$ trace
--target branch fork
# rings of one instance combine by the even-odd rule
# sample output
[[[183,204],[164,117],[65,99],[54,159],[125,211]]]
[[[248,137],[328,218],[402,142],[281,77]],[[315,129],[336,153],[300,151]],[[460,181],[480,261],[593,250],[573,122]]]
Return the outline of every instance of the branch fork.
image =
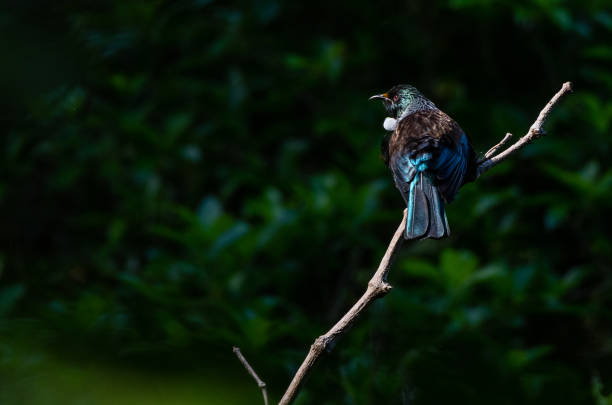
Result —
[[[365,292],[343,317],[326,333],[315,339],[307,355],[280,401],[278,405],[288,405],[292,403],[297,395],[306,377],[322,353],[326,350],[330,351],[338,337],[345,333],[348,329],[360,315],[373,301],[386,295],[393,288],[387,281],[388,272],[404,240],[403,235],[405,229],[406,213],[404,209],[404,215],[375,273],[369,281]],[[503,161],[526,145],[546,134],[543,126],[551,111],[561,98],[572,91],[572,86],[571,82],[565,82],[560,90],[556,93],[539,114],[536,120],[525,135],[518,139],[515,143],[498,153],[512,138],[512,134],[507,133],[499,143],[490,148],[478,162],[477,177]],[[262,390],[265,405],[268,405],[266,387],[243,357],[238,348],[234,348],[235,353]]]
[[[545,122],[553,108],[563,96],[573,91],[571,82],[565,82],[562,87],[552,98],[540,112],[536,120],[527,133],[516,142],[500,153],[496,152],[502,148],[512,135],[508,133],[500,143],[491,148],[479,162],[477,170],[477,178],[488,170],[497,165],[506,159],[512,154],[523,148],[526,145],[546,134],[546,131],[542,128]]]

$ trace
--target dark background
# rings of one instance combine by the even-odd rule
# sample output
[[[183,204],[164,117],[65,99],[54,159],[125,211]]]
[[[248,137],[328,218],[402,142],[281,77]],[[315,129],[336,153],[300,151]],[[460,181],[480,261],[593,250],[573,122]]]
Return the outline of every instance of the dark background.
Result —
[[[407,244],[390,272],[393,292],[374,304],[315,369],[296,403],[302,404],[612,404],[612,278],[610,129],[612,117],[612,8],[608,1],[494,1],[490,0],[305,2],[192,0],[131,2],[7,1],[0,9],[0,128],[0,403],[7,404],[196,404],[262,403],[259,390],[232,354],[231,346],[238,345],[268,385],[273,400],[278,400],[314,338],[329,328],[362,293],[401,218],[402,200],[379,156],[384,108],[366,99],[399,83],[413,84],[459,122],[481,154],[510,131],[517,137],[525,133],[549,98],[569,79],[576,92],[559,103],[546,126],[548,134],[465,188],[447,209],[452,238]]]

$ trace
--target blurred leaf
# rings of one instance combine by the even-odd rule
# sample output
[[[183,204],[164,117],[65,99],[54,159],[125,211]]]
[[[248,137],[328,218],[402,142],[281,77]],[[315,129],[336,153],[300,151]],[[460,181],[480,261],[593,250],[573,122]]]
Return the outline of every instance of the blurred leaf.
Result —
[[[10,286],[2,288],[0,291],[0,316],[5,316],[10,314],[11,310],[16,306],[19,301],[24,295],[26,291],[24,284],[15,284]]]
[[[441,253],[440,260],[440,267],[441,275],[448,290],[452,292],[458,291],[465,287],[470,277],[476,271],[478,264],[478,259],[473,253],[466,251],[459,251],[451,249],[446,249]]]

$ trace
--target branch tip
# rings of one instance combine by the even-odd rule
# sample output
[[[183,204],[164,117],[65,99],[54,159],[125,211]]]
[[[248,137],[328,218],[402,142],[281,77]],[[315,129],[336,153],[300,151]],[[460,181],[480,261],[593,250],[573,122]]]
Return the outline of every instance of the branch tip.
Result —
[[[264,405],[268,405],[268,400],[266,386],[265,382],[262,381],[255,372],[246,359],[242,354],[239,347],[234,346],[233,351],[236,355],[247,371],[253,378],[258,386],[262,391],[264,401]]]
[[[477,173],[476,178],[478,178],[481,174],[495,166],[534,140],[547,133],[542,129],[545,122],[551,112],[553,107],[557,104],[562,97],[573,91],[573,87],[572,82],[564,82],[561,88],[550,100],[540,112],[537,118],[527,133],[504,151],[497,154],[496,153],[511,134],[507,134],[503,141],[489,150],[482,159],[478,161]]]

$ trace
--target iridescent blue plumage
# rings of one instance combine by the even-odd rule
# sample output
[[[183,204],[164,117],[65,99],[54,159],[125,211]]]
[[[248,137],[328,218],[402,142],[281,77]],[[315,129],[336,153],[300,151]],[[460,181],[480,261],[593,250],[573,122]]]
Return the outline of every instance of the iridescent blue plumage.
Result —
[[[396,186],[400,191],[407,205],[406,239],[442,238],[451,234],[443,204],[452,202],[460,186],[474,178],[475,156],[469,138],[450,117],[435,107],[433,103],[420,94],[414,87],[404,85],[395,87],[387,93],[373,97],[382,99],[388,111],[396,121],[394,132],[383,147],[385,159],[393,174]]]

